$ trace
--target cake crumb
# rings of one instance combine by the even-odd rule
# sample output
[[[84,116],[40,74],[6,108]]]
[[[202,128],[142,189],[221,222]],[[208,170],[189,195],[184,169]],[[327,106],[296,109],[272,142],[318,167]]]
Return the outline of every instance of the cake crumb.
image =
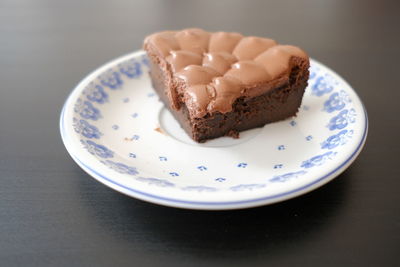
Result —
[[[239,132],[234,130],[231,130],[225,135],[231,137],[235,139],[238,139],[239,137]]]
[[[166,135],[166,134],[163,130],[162,128],[158,127],[157,126],[154,130],[162,134]]]

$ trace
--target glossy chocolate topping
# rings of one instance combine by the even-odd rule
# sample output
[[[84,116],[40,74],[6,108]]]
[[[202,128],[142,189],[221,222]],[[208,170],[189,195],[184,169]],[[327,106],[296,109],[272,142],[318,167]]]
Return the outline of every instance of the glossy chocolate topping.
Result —
[[[265,93],[273,87],[287,82],[292,67],[291,62],[292,57],[297,57],[309,61],[306,53],[298,47],[287,45],[278,45],[274,40],[260,37],[244,37],[238,33],[220,32],[210,33],[200,29],[187,29],[180,31],[168,31],[156,33],[147,37],[144,44],[146,50],[150,50],[159,57],[159,61],[167,61],[173,73],[173,78],[184,82],[186,88],[183,94],[183,99],[192,117],[202,117],[208,113],[217,111],[224,113],[232,111],[232,105],[236,99],[242,96],[255,96]]]
[[[201,65],[203,59],[201,55],[188,51],[182,50],[178,51],[170,51],[170,56],[169,54],[166,58],[167,62],[171,65],[173,71],[176,72],[180,71],[187,66],[192,65]]]

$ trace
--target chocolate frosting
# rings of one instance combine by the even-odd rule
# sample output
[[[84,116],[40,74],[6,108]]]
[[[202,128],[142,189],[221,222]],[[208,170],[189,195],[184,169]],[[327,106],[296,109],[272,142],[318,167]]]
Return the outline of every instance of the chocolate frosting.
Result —
[[[230,112],[236,99],[242,96],[252,97],[265,93],[272,88],[287,82],[291,68],[291,57],[297,57],[308,61],[308,55],[298,47],[287,45],[280,45],[271,39],[251,36],[245,37],[238,33],[222,32],[209,33],[201,29],[193,28],[180,31],[167,31],[156,33],[147,37],[144,44],[145,48],[152,51],[162,61],[167,62],[171,69],[173,78],[178,85],[182,80],[186,86],[183,92],[183,99],[192,117],[202,117],[209,113],[218,111],[222,113]]]

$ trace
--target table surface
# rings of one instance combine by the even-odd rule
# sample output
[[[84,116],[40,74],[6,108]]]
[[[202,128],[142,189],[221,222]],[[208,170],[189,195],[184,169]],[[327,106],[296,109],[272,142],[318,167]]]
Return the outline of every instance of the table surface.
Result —
[[[400,96],[399,83],[400,1],[149,1],[9,1],[0,1],[0,260],[2,266],[113,266],[123,265],[146,266],[350,266],[396,266],[400,243],[400,211],[399,130],[398,103]],[[248,35],[268,36],[285,43],[296,44],[308,51],[310,55],[338,72],[354,87],[366,106],[369,115],[370,129],[365,148],[351,167],[333,181],[314,192],[279,204],[244,210],[215,212],[183,210],[153,205],[120,194],[97,182],[78,167],[66,152],[59,135],[58,122],[62,104],[75,85],[87,74],[107,61],[140,48],[144,36],[155,31],[191,27],[201,27],[211,31],[238,31]]]

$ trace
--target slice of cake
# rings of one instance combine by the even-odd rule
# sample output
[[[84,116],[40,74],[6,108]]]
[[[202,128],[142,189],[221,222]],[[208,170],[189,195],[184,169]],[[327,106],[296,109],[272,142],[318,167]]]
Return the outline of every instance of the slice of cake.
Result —
[[[238,137],[238,132],[257,127],[261,127],[268,123],[282,120],[295,115],[301,103],[303,94],[306,87],[309,75],[309,59],[306,53],[298,47],[287,45],[279,45],[274,40],[260,37],[245,37],[238,33],[224,32],[210,33],[200,29],[187,29],[180,31],[166,31],[153,34],[147,37],[144,42],[144,46],[150,61],[150,73],[153,86],[161,99],[193,140],[200,142],[222,136]]]

